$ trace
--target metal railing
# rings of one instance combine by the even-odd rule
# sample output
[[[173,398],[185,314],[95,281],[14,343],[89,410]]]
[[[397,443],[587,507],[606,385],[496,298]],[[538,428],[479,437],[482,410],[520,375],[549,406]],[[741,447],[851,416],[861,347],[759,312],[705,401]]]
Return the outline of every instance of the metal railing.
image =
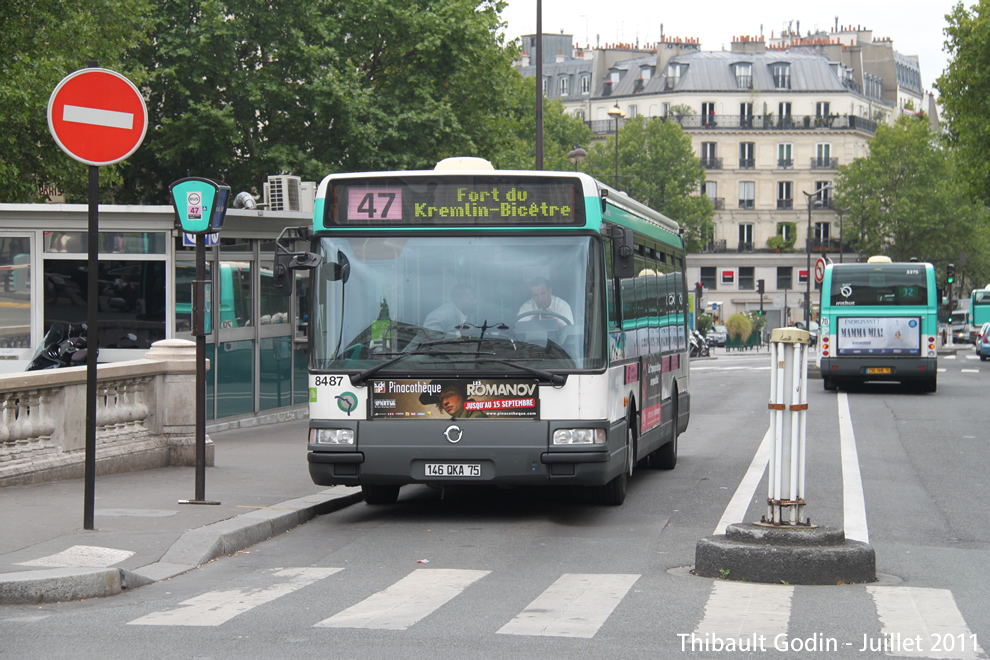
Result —
[[[811,169],[816,170],[826,169],[833,170],[837,169],[838,165],[838,158],[821,158],[813,157],[811,160]]]
[[[665,117],[653,117],[655,121],[675,121],[685,129],[712,129],[777,131],[781,130],[792,131],[814,130],[821,131],[838,131],[855,130],[864,132],[872,135],[876,132],[877,122],[865,118],[847,115],[833,115],[825,117],[817,117],[813,115],[787,115],[780,117],[773,115],[694,115],[669,115]],[[596,135],[604,135],[614,131],[614,120],[591,120],[586,123]]]

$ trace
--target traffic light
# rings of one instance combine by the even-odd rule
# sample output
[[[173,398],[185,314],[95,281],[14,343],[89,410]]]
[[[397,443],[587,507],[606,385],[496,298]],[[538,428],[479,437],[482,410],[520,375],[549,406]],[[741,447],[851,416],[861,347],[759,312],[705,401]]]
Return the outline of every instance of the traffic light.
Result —
[[[955,271],[955,264],[951,263],[947,265],[947,283],[951,285],[954,283]]]
[[[703,294],[703,284],[699,282],[695,284],[695,290],[696,296],[700,299]]]
[[[757,292],[762,295],[765,291],[765,282],[763,279],[759,279],[757,283]]]

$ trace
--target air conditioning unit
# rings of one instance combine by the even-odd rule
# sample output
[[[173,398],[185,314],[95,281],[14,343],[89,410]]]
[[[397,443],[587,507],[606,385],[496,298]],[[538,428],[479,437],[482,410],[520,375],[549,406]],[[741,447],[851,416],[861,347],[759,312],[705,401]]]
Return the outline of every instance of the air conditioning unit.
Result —
[[[317,182],[305,181],[300,183],[300,211],[311,214],[314,210],[317,190]]]
[[[291,175],[279,175],[277,176],[269,176],[264,186],[264,195],[268,210],[273,211],[300,211],[300,177]]]

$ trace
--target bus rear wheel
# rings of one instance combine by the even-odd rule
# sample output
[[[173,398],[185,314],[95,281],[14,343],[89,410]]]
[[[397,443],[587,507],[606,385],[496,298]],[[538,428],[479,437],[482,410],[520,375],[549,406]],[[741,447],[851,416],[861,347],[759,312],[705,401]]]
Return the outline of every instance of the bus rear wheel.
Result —
[[[384,485],[362,485],[361,487],[365,502],[369,505],[377,505],[392,504],[396,502],[400,490],[400,486]]]
[[[677,392],[675,389],[671,397],[671,439],[651,454],[650,459],[651,467],[656,469],[671,470],[675,468],[677,463],[678,441],[678,415]]]

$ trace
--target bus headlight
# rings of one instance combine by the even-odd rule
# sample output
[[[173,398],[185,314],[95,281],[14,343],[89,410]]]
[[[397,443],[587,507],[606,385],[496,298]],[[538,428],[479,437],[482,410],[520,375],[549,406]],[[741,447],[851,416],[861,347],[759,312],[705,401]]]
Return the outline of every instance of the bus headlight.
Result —
[[[588,428],[586,429],[559,429],[554,431],[552,442],[555,445],[573,445],[602,444],[606,444],[606,434],[604,429],[598,428]]]
[[[309,442],[313,444],[354,445],[355,435],[353,429],[310,429],[310,433]]]

